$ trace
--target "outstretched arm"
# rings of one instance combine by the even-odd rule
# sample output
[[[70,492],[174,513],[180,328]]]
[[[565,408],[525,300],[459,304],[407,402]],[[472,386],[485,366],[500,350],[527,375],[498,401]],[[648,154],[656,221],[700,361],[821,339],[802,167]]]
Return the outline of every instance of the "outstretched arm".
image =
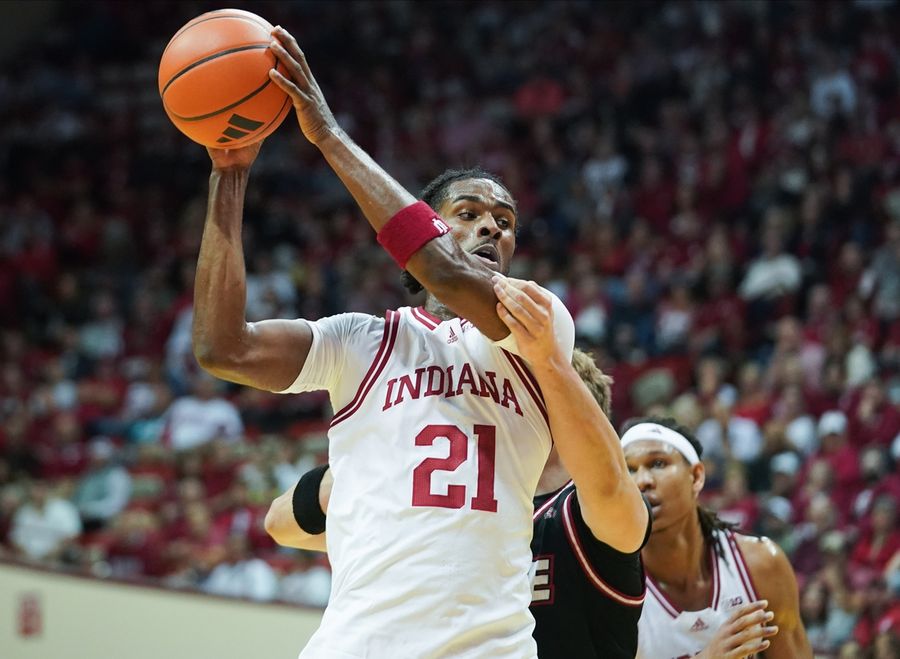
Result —
[[[194,355],[202,367],[216,377],[270,391],[282,391],[294,382],[304,363],[312,342],[312,332],[304,321],[288,320],[270,320],[254,323],[246,323],[246,277],[241,235],[244,199],[251,166],[261,148],[261,142],[237,150],[208,149],[213,164],[210,182],[208,206],[195,279],[192,337]]]
[[[355,200],[375,231],[379,233],[393,216],[417,200],[385,171],[338,126],[295,38],[280,26],[273,31],[272,50],[286,70],[287,76],[273,68],[269,74],[274,83],[290,95],[303,133],[319,149]],[[443,235],[428,242],[412,255],[406,263],[406,268],[427,290],[456,314],[467,319],[488,337],[498,341],[510,333],[497,315],[495,307],[496,299],[491,284],[492,271],[477,259],[464,252],[452,236]]]
[[[737,542],[746,560],[750,575],[759,592],[757,595],[769,601],[769,608],[774,614],[774,619],[771,624],[777,625],[778,635],[771,639],[771,645],[765,652],[766,659],[812,659],[813,655],[801,618],[797,582],[792,568],[783,550],[767,537],[737,536]]]
[[[584,520],[596,538],[621,552],[630,553],[639,549],[646,535],[649,513],[638,488],[629,474],[619,438],[611,424],[553,337],[553,313],[550,297],[532,282],[496,278],[495,289],[499,300],[498,313],[515,337],[522,355],[528,362],[541,388],[546,404],[552,436],[563,464],[574,479]]]
[[[294,485],[272,502],[265,518],[265,528],[267,532],[279,545],[307,550],[324,552],[327,550],[326,533],[312,534],[301,528],[296,519],[293,508],[294,493],[298,485]],[[318,493],[318,500],[322,513],[327,513],[327,509],[333,484],[333,478],[329,469],[325,473],[320,483]]]

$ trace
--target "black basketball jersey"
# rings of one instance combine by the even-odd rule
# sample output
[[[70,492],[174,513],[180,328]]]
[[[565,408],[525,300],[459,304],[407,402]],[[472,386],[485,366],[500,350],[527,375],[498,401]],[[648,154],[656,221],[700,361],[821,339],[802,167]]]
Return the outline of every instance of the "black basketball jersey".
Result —
[[[638,622],[645,594],[645,579],[639,552],[624,554],[597,540],[583,520],[574,484],[571,482],[556,492],[535,497],[531,606],[536,622],[534,636],[537,643],[539,659],[633,659],[637,651]],[[649,524],[644,543],[650,532]]]

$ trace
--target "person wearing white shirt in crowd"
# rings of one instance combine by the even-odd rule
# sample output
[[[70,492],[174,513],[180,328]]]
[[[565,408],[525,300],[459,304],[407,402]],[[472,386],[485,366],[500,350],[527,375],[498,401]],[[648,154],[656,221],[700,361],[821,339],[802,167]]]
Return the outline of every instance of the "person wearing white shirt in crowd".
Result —
[[[73,500],[79,511],[86,527],[103,525],[124,510],[130,500],[132,488],[131,477],[126,469],[113,461],[116,449],[108,438],[96,438],[91,442],[89,452],[91,460],[91,469],[79,482],[74,495]]]
[[[713,416],[705,420],[697,427],[696,436],[703,448],[705,456],[709,459],[719,459],[732,458],[745,463],[751,462],[759,456],[763,446],[763,438],[758,424],[753,420],[732,415],[731,411],[735,401],[734,393],[727,390],[718,396],[713,408]]]
[[[70,501],[52,495],[46,482],[35,481],[31,483],[29,500],[18,509],[13,518],[10,536],[13,547],[28,559],[49,561],[57,559],[67,546],[67,541],[72,540],[81,533],[82,526],[77,508]]]
[[[798,290],[802,281],[801,265],[796,257],[784,251],[781,231],[776,227],[767,227],[764,231],[762,241],[763,251],[750,265],[739,289],[740,296],[746,300],[771,299]]]
[[[202,372],[193,379],[193,395],[180,397],[173,402],[165,413],[165,427],[163,433],[163,441],[179,451],[198,447],[218,438],[229,440],[237,440],[243,433],[243,423],[238,410],[233,403],[217,395],[218,381]]]
[[[279,599],[293,603],[324,608],[327,604],[331,589],[331,573],[329,569],[320,564],[315,563],[311,554],[301,551],[296,554],[296,562],[292,569],[280,581]]]
[[[278,579],[273,569],[263,559],[251,557],[247,535],[234,534],[227,539],[224,560],[214,568],[202,585],[202,589],[207,593],[231,597],[245,598],[260,601],[270,601],[276,598],[278,591]]]

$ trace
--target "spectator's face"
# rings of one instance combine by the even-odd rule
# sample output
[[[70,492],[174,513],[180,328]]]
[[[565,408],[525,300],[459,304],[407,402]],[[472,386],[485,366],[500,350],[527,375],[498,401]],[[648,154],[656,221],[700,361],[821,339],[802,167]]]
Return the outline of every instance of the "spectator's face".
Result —
[[[900,641],[893,630],[888,630],[879,634],[876,638],[874,644],[874,659],[896,659],[900,654]]]
[[[705,479],[705,472],[702,464],[691,467],[679,451],[669,444],[655,440],[644,440],[631,443],[625,449],[626,462],[632,478],[650,503],[653,517],[653,534],[662,531],[684,519],[687,515],[696,514],[697,497],[702,489]]]
[[[793,475],[783,472],[774,472],[771,477],[771,491],[773,495],[782,496],[786,496],[793,492],[795,483],[795,479]]]
[[[240,535],[231,535],[227,541],[227,559],[231,562],[237,562],[246,559],[249,554],[249,545],[246,536]]]
[[[842,434],[832,432],[823,436],[821,440],[822,448],[826,453],[833,452],[841,448],[844,444],[844,438]]]
[[[209,400],[216,396],[216,381],[211,377],[204,375],[199,375],[194,382],[194,393],[196,397],[202,400]]]
[[[45,505],[49,497],[49,490],[46,484],[41,481],[37,481],[32,485],[31,492],[31,498],[34,505],[41,508]]]
[[[878,448],[870,448],[864,451],[860,459],[860,469],[864,478],[869,481],[877,481],[886,470],[884,454]]]
[[[807,483],[810,489],[814,491],[827,491],[830,487],[833,480],[833,474],[830,466],[825,460],[818,460],[810,468],[807,479]]]
[[[896,505],[888,495],[878,499],[875,504],[872,511],[872,526],[875,531],[881,533],[888,533],[894,528],[896,515]]]
[[[839,659],[857,659],[863,656],[862,647],[855,641],[848,641],[841,647]]]
[[[822,621],[825,610],[825,595],[823,589],[816,585],[812,585],[804,591],[801,602],[801,614],[804,621],[808,624],[812,622]]]
[[[828,529],[832,528],[834,521],[834,513],[831,501],[826,495],[822,494],[814,497],[808,506],[807,511],[807,517],[821,532]]]
[[[516,243],[515,233],[517,218],[514,200],[502,186],[488,179],[466,179],[451,183],[447,189],[446,199],[437,210],[450,227],[452,235],[464,250],[472,254],[491,270],[507,274]]]

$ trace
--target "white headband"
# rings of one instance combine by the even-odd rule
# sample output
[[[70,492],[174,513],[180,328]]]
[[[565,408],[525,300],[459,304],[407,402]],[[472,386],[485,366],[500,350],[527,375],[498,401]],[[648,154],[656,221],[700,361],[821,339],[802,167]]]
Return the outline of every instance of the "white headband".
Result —
[[[692,466],[701,462],[696,450],[683,435],[667,427],[653,423],[640,423],[630,428],[621,438],[621,443],[623,450],[631,443],[643,440],[657,440],[671,445],[683,455]]]

